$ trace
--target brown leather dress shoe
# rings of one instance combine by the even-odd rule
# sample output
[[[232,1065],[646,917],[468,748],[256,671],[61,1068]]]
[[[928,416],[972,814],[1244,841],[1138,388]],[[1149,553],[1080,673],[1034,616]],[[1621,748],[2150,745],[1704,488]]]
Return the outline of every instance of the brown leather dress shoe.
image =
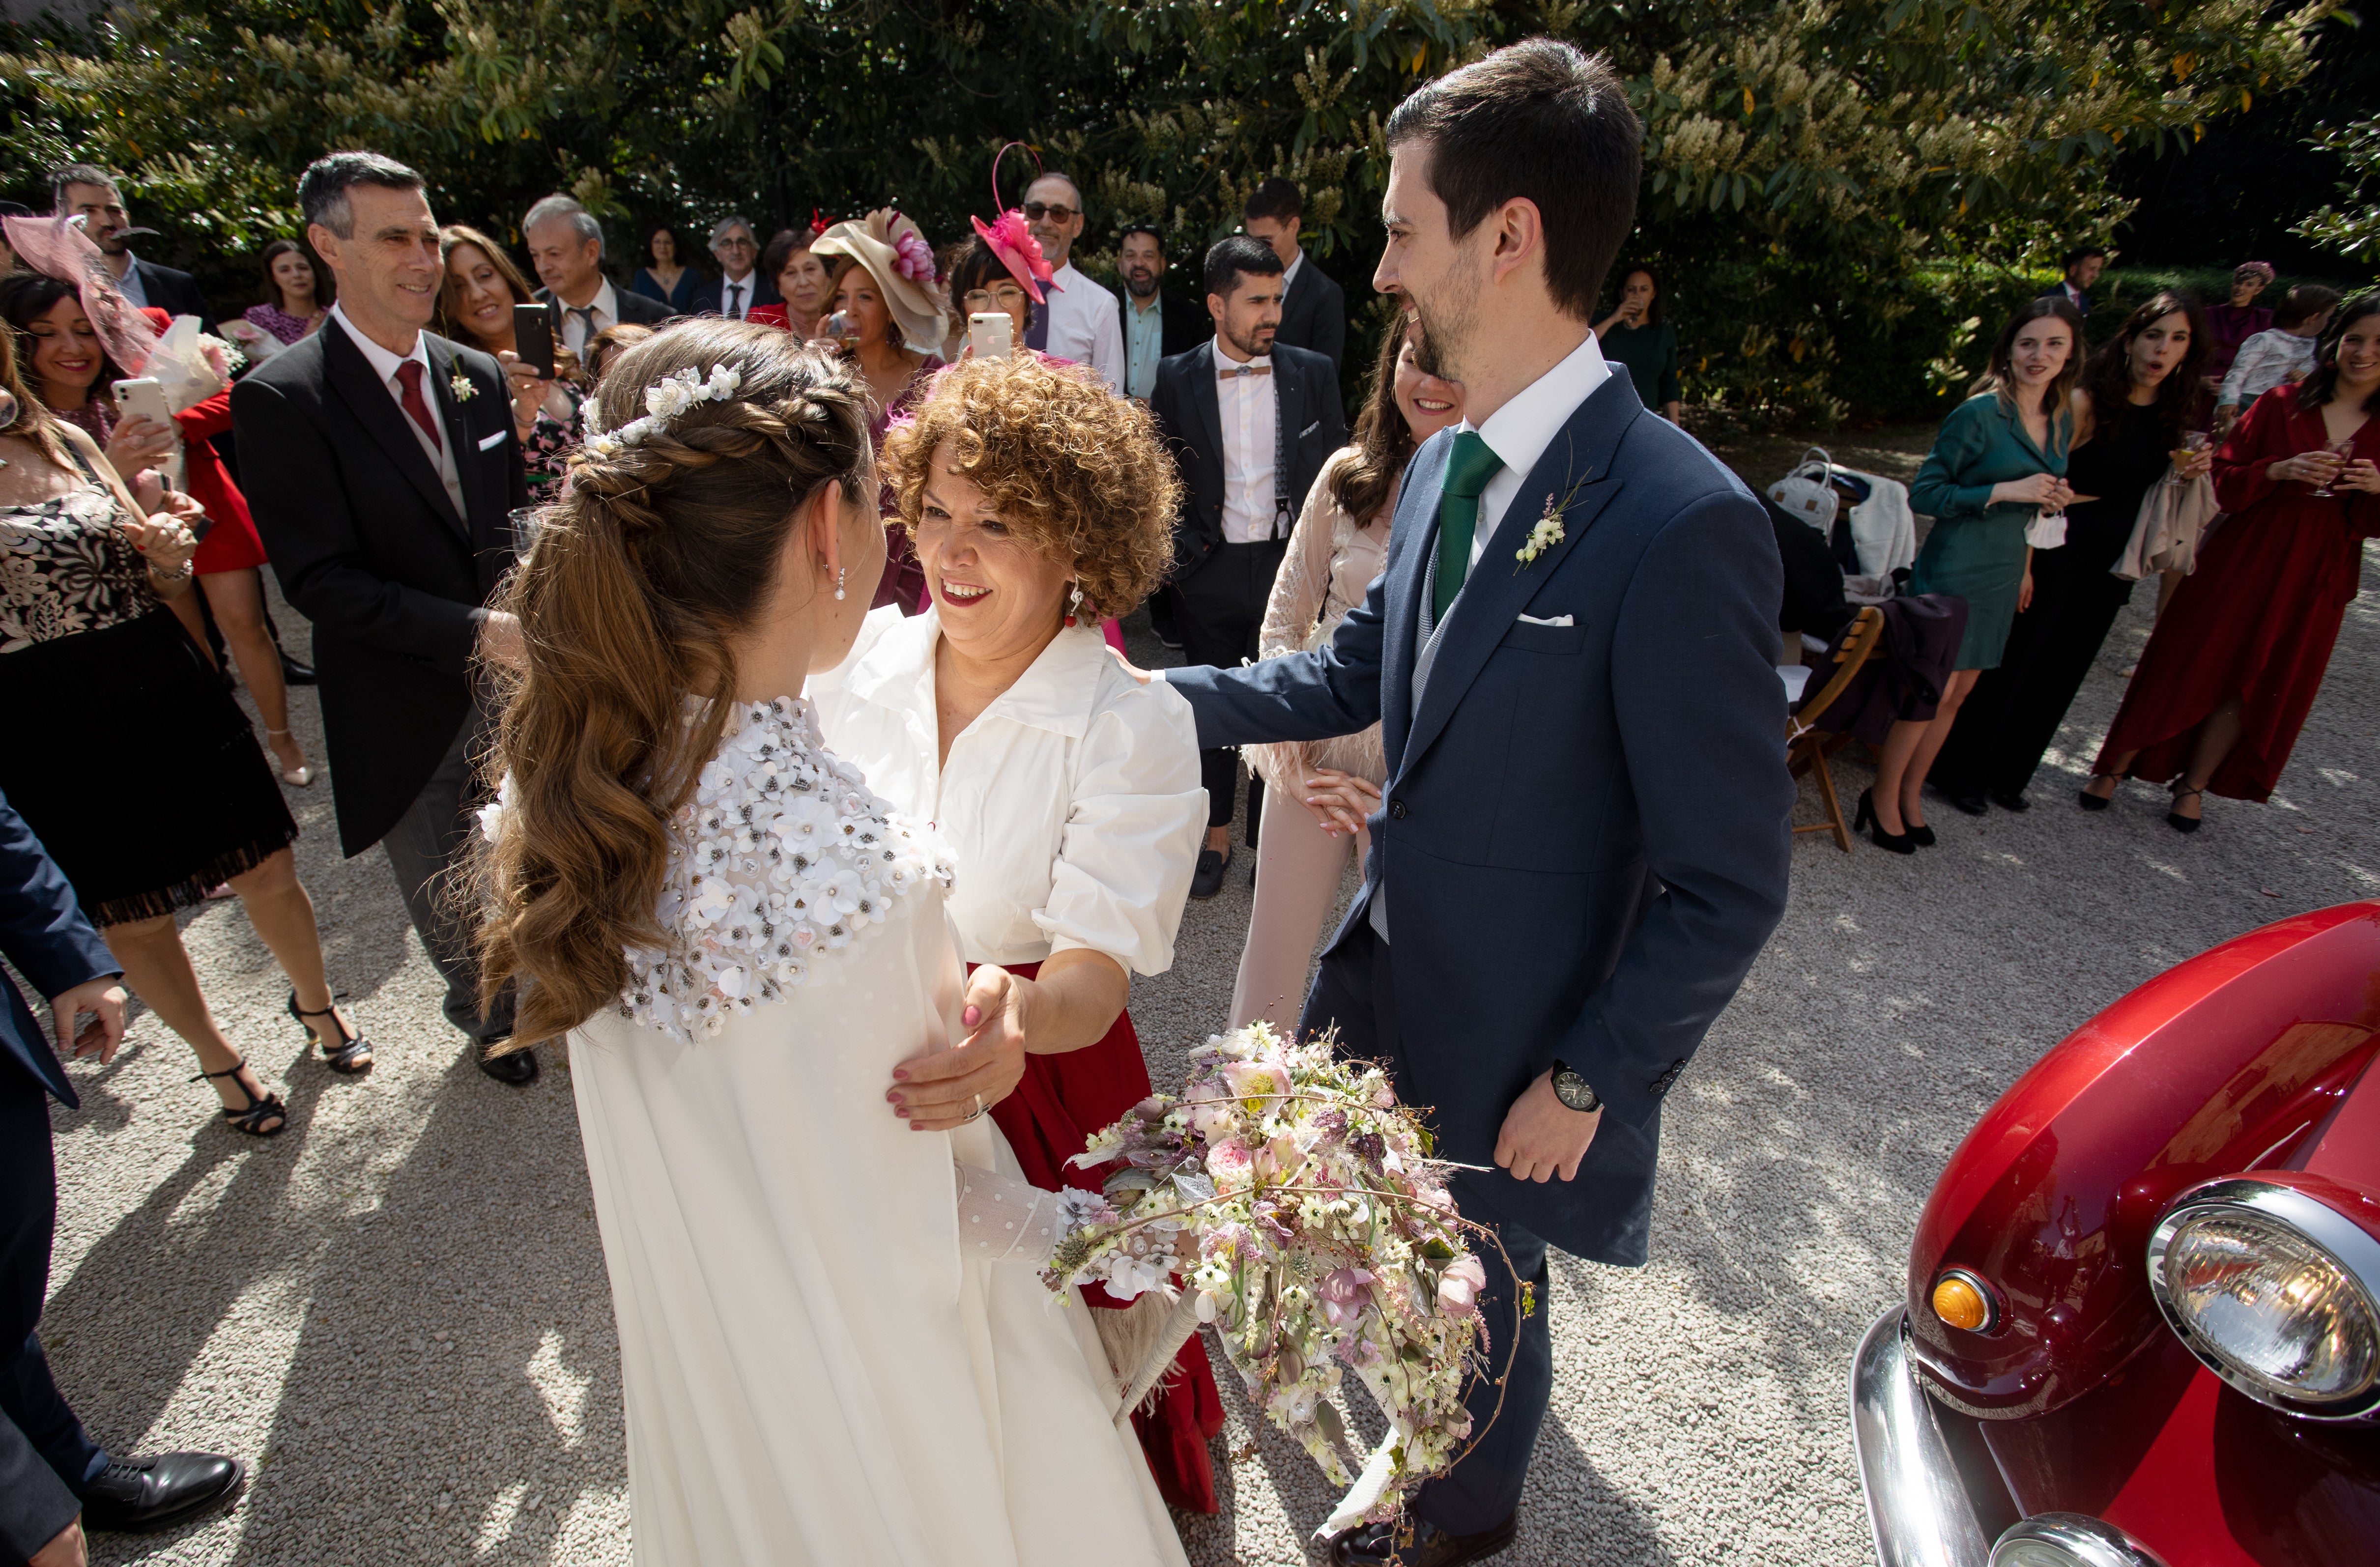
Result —
[[[1498,1525],[1474,1535],[1453,1537],[1423,1521],[1415,1523],[1413,1541],[1400,1549],[1397,1544],[1399,1524],[1364,1524],[1332,1539],[1330,1559],[1335,1567],[1453,1567],[1489,1560],[1508,1549],[1515,1540],[1517,1513]]]

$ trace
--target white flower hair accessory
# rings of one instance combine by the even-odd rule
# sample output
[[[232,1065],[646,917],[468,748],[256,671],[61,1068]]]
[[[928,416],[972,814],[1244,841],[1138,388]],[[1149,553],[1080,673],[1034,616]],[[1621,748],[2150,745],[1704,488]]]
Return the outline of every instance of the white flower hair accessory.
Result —
[[[644,389],[647,414],[609,433],[602,429],[599,406],[592,398],[585,405],[586,437],[582,449],[596,456],[607,458],[663,431],[687,410],[703,402],[724,402],[734,395],[740,384],[740,372],[725,364],[715,366],[706,382],[691,368],[682,369]]]

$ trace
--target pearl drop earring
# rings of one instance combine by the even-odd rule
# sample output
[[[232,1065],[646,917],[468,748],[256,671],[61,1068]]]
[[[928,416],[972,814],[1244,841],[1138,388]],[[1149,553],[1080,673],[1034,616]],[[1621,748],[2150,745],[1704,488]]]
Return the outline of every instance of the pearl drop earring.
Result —
[[[844,584],[847,575],[848,568],[841,568],[838,572],[837,586],[833,596],[838,601],[845,600],[846,594]]]

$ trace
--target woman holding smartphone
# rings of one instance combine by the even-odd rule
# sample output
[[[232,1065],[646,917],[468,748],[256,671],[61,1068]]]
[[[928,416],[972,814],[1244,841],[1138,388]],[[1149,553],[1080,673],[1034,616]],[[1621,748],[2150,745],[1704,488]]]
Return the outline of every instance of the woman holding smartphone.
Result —
[[[540,505],[558,498],[567,452],[578,438],[579,407],[585,395],[575,355],[556,339],[549,325],[546,339],[556,372],[550,379],[521,358],[516,311],[525,305],[544,312],[516,265],[489,237],[467,225],[452,225],[440,230],[445,276],[435,323],[440,334],[492,354],[504,369],[513,392],[516,431],[521,440],[531,500]]]
[[[2199,830],[2206,793],[2255,801],[2269,799],[2318,691],[2348,606],[2358,594],[2365,540],[2380,533],[2380,293],[2367,293],[2338,307],[2304,380],[2274,387],[2255,400],[2216,454],[2212,473],[2217,500],[2229,516],[2203,550],[2158,622],[2095,765],[2092,793],[2104,800],[2125,776],[2169,784],[2168,825],[2186,834]]]

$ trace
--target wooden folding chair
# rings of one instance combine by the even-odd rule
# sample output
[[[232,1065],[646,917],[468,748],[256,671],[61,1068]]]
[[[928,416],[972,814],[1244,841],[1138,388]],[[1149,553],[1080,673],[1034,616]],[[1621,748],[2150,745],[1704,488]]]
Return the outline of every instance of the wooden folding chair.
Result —
[[[1828,758],[1840,737],[1816,730],[1815,723],[1836,701],[1876,648],[1884,629],[1885,618],[1879,607],[1864,606],[1833,653],[1824,683],[1788,712],[1788,772],[1798,781],[1803,771],[1815,771],[1827,820],[1815,824],[1794,826],[1794,833],[1831,831],[1840,847],[1847,854],[1852,848],[1850,831],[1828,767]]]

